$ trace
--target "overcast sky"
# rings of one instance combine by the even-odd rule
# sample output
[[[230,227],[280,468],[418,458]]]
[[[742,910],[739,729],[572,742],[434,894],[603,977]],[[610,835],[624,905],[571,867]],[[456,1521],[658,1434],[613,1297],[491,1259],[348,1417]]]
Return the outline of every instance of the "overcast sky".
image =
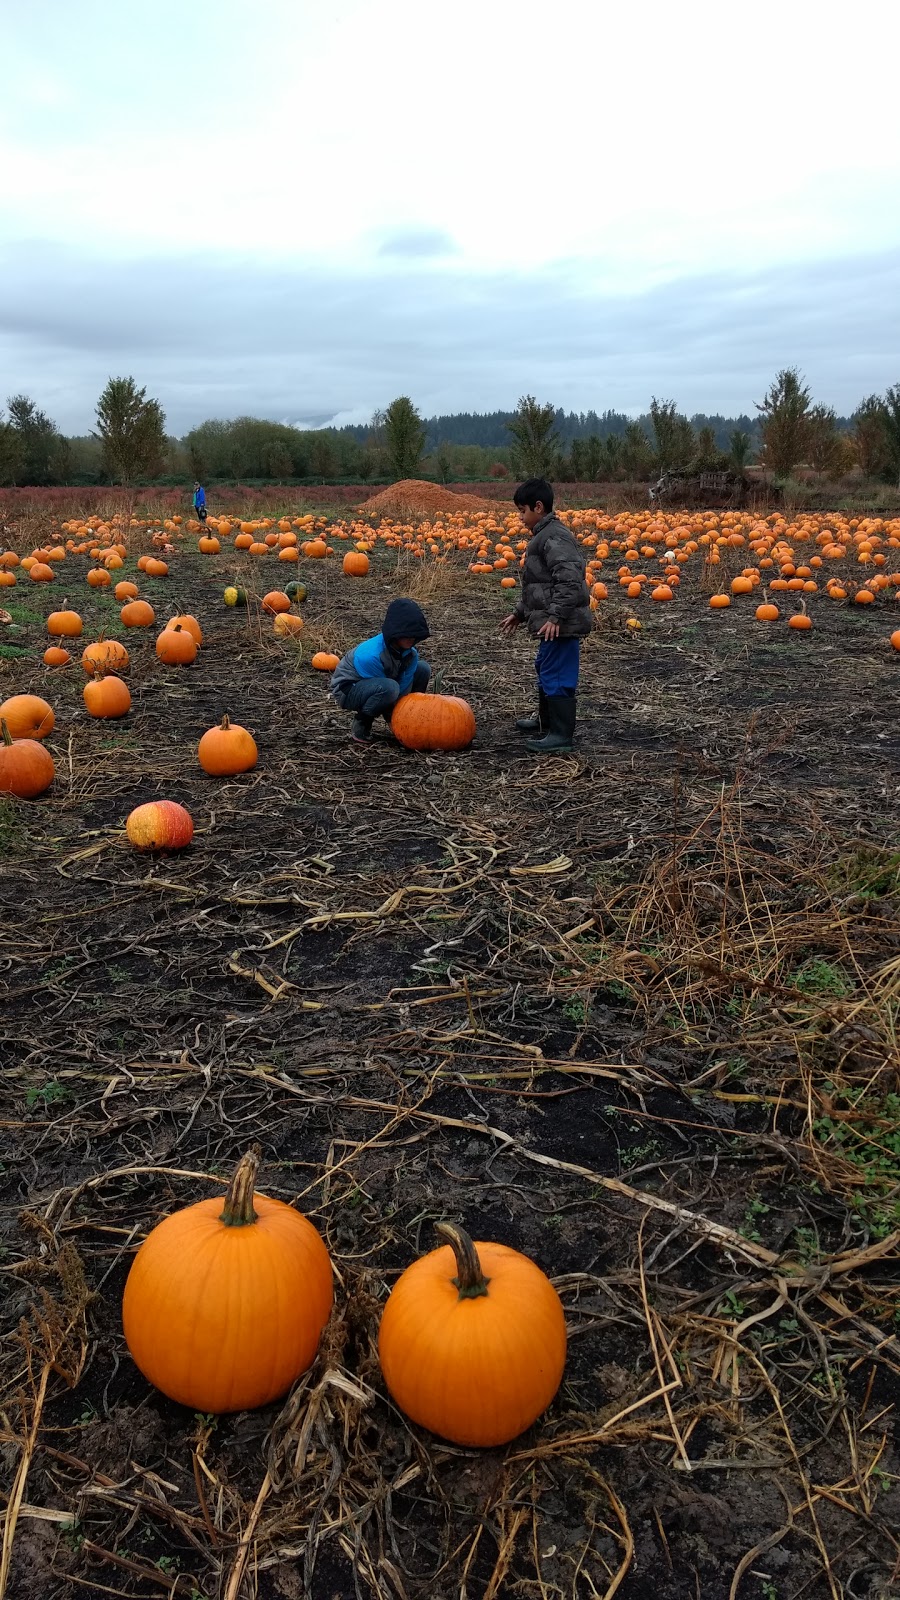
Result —
[[[588,0],[457,0],[447,9],[398,0],[39,0],[27,7],[0,0],[0,396],[25,390],[69,432],[86,432],[107,376],[130,373],[161,401],[175,433],[207,417],[248,413],[308,424],[363,419],[402,391],[425,412],[511,408],[524,391],[570,409],[644,411],[653,392],[691,411],[751,412],[778,366],[799,365],[817,398],[849,413],[863,395],[900,381],[900,3],[864,0],[836,13],[814,0],[758,0],[741,11],[704,0],[606,4]]]

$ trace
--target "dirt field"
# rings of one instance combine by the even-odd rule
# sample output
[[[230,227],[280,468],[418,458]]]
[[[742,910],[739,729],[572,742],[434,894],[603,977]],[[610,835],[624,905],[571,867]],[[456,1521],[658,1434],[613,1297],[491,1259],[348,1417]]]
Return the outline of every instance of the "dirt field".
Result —
[[[219,1600],[400,1599],[887,1600],[900,1594],[900,1492],[894,1434],[900,1360],[898,1281],[900,902],[900,753],[889,604],[820,606],[808,635],[755,625],[752,604],[711,615],[693,577],[633,635],[612,599],[585,648],[578,755],[553,761],[528,756],[510,726],[531,701],[531,646],[498,638],[501,591],[452,568],[408,573],[380,554],[368,579],[344,580],[336,563],[309,563],[308,636],[339,649],[375,630],[392,594],[420,593],[433,629],[428,655],[477,712],[476,744],[459,755],[415,756],[380,736],[368,750],[351,745],[322,677],[256,611],[223,607],[234,554],[179,556],[169,579],[141,585],[159,608],[195,611],[206,641],[194,668],[163,669],[151,630],[130,633],[132,714],[107,725],[84,714],[80,666],[50,676],[40,664],[44,616],[61,600],[63,582],[4,590],[0,696],[34,689],[55,705],[57,781],[44,800],[0,806],[0,1059],[2,1063],[3,1485],[16,1488],[2,1546],[9,1600],[111,1595]],[[262,1146],[261,1190],[296,1203],[322,1230],[335,1264],[338,1310],[317,1365],[284,1408],[210,1419],[167,1402],[138,1375],[121,1337],[120,1297],[136,1243],[168,1211],[214,1192],[253,1141]],[[529,1252],[557,1283],[571,1341],[563,1390],[544,1418],[506,1450],[466,1452],[410,1427],[387,1400],[373,1353],[379,1303],[443,1217]],[[132,805],[161,794],[187,804],[198,832],[185,855],[158,861],[130,853],[120,831]],[[200,734],[226,712],[255,732],[260,765],[235,781],[204,777],[193,754]],[[67,592],[94,631],[124,636],[113,599],[81,586]]]

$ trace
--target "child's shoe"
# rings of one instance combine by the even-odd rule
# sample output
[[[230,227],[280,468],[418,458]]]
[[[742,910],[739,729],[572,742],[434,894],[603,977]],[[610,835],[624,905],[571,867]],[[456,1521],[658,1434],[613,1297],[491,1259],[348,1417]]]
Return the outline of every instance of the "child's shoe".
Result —
[[[577,712],[577,703],[574,697],[554,697],[547,697],[546,706],[546,716],[544,724],[547,730],[543,737],[526,739],[526,748],[535,753],[561,754],[572,752]]]
[[[351,729],[351,737],[354,742],[367,743],[371,741],[372,735],[372,719],[357,714],[354,718]]]

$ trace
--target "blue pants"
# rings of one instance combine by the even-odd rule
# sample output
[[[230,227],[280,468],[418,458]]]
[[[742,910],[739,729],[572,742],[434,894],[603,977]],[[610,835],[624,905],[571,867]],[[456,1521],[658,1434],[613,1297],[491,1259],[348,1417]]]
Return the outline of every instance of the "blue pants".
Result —
[[[540,690],[548,697],[559,697],[574,698],[578,688],[581,638],[558,638],[552,641],[542,640],[538,649],[535,664]]]
[[[344,709],[353,711],[365,718],[373,718],[382,715],[388,720],[399,697],[399,687],[396,680],[381,677],[360,679],[349,687],[343,694],[341,703]],[[410,692],[425,692],[431,677],[430,664],[420,661],[416,667]]]

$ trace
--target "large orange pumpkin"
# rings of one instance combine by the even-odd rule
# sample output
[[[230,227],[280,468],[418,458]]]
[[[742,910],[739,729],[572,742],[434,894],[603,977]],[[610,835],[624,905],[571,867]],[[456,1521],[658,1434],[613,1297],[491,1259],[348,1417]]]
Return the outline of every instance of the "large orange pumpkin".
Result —
[[[470,744],[475,734],[476,724],[474,713],[466,701],[456,696],[421,693],[411,693],[401,697],[396,703],[391,718],[391,729],[395,736],[406,748],[430,751],[462,749]]]
[[[449,1242],[414,1263],[398,1279],[385,1306],[379,1334],[379,1357],[386,1385],[400,1408],[414,1421],[442,1437],[466,1446],[495,1446],[508,1442],[530,1426],[552,1401],[562,1378],[566,1354],[566,1325],[560,1299],[545,1274],[528,1257],[499,1243],[473,1242],[461,1228],[439,1223],[435,1231]]]
[[[131,601],[124,606],[120,614],[121,620],[124,625],[130,627],[152,626],[155,621],[155,613],[152,606],[148,602],[138,599]]]
[[[125,1338],[133,1359],[146,1378],[170,1398],[196,1411],[215,1414],[255,1408],[280,1398],[312,1363],[333,1303],[332,1268],[326,1248],[314,1226],[291,1206],[253,1193],[258,1161],[252,1152],[241,1159],[225,1198],[206,1199],[168,1216],[152,1230],[137,1253],[125,1287],[122,1310]]]
[[[219,726],[207,730],[199,741],[197,753],[201,767],[210,775],[221,776],[233,775],[250,770],[256,765],[258,754],[256,743],[249,731],[237,724],[232,724],[226,714]]]
[[[169,665],[188,665],[195,661],[198,650],[197,642],[191,631],[184,627],[179,622],[167,626],[158,637],[156,643],[156,654],[163,663]]]
[[[14,739],[5,718],[0,716],[0,792],[12,794],[23,799],[35,798],[44,792],[53,781],[55,770],[53,758],[40,742],[33,738]]]
[[[52,613],[48,616],[47,623],[48,632],[51,636],[72,638],[80,636],[83,630],[83,621],[80,615],[73,610],[64,609]]]
[[[343,572],[347,575],[360,576],[367,575],[369,571],[369,562],[368,557],[365,553],[357,551],[350,551],[344,556],[342,566]]]
[[[55,715],[51,706],[41,697],[28,694],[19,694],[9,698],[0,705],[0,717],[6,720],[12,739],[42,740],[52,732],[55,724]]]
[[[131,708],[131,696],[127,685],[118,677],[111,675],[102,675],[99,670],[85,685],[82,692],[85,705],[91,716],[106,719],[115,719],[127,714]]]

